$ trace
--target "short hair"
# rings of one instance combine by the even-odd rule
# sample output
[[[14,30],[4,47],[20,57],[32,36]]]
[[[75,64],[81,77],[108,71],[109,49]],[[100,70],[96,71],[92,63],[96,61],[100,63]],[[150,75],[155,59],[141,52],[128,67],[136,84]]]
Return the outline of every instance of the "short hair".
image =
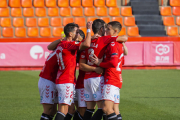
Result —
[[[112,21],[107,24],[110,25],[111,25],[113,29],[116,29],[116,27],[119,31],[120,32],[122,28],[122,26],[120,22],[116,21]]]
[[[64,33],[66,36],[67,37],[68,37],[70,32],[73,32],[75,27],[79,28],[80,27],[76,24],[74,23],[71,23],[67,24],[64,28]]]
[[[85,39],[85,35],[83,31],[79,29],[79,33],[80,35],[83,39],[84,40]]]
[[[97,19],[95,20],[94,20],[92,25],[92,29],[94,33],[95,34],[99,32],[102,27],[104,27],[105,22],[101,19]]]

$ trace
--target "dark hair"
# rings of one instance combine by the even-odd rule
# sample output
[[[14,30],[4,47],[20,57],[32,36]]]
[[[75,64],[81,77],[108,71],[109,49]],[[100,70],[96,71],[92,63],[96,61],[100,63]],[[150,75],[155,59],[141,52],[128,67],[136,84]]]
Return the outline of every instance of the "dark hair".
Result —
[[[68,37],[70,32],[73,32],[75,27],[79,28],[80,27],[76,24],[74,23],[71,23],[67,24],[64,28],[64,33],[66,36],[67,37]]]
[[[108,25],[111,25],[113,29],[116,29],[116,27],[119,31],[120,32],[122,28],[122,26],[120,22],[116,21],[111,21],[113,22],[109,22]]]
[[[94,20],[92,25],[92,29],[94,33],[95,34],[99,32],[102,27],[104,27],[105,22],[101,19],[97,19],[95,20]]]
[[[85,39],[85,35],[83,31],[79,29],[79,33],[80,35],[83,39],[84,40]]]

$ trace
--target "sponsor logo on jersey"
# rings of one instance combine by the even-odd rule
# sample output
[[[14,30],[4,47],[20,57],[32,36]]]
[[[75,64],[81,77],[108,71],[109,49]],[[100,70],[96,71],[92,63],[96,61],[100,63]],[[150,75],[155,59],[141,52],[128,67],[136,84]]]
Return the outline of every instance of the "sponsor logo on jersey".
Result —
[[[91,43],[90,47],[94,47],[97,48],[98,46],[98,44],[92,43]]]
[[[111,46],[114,46],[116,44],[113,42],[111,42]]]

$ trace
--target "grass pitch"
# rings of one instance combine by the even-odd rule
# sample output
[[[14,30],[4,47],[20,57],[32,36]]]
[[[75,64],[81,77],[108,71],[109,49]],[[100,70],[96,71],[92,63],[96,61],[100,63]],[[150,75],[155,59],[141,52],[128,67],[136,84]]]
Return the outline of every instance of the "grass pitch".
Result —
[[[180,70],[123,70],[122,76],[123,78],[123,85],[121,91],[121,98],[120,109],[123,119],[124,120],[180,120]],[[43,109],[40,103],[40,100],[38,88],[38,83],[39,75],[40,71],[0,71],[0,120],[39,120],[40,116],[43,111]]]

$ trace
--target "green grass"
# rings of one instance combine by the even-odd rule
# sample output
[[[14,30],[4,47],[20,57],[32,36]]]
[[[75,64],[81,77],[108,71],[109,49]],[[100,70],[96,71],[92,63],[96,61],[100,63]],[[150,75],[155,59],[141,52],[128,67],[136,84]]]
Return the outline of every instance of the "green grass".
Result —
[[[123,85],[121,91],[121,98],[120,109],[123,119],[124,120],[180,120],[180,71],[178,70],[123,70],[122,77],[123,75]],[[0,120],[39,120],[43,109],[40,103],[39,93],[38,88],[38,79],[39,79],[38,75],[40,71],[0,71]]]

